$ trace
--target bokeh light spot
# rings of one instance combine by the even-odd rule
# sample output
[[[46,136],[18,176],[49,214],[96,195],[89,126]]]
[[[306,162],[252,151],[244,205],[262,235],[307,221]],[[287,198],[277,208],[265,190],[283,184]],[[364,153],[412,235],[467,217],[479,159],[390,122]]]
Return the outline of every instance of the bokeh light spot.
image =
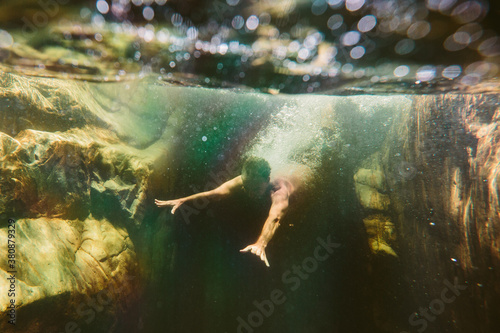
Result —
[[[107,2],[103,0],[99,0],[98,2],[97,0],[96,6],[97,10],[102,14],[104,14],[108,13],[109,9],[109,6]]]
[[[471,39],[470,42],[473,42],[479,39],[483,34],[483,29],[479,24],[475,23],[470,23],[461,27],[456,31],[459,32],[464,32],[468,33]]]
[[[328,5],[332,8],[334,8],[334,9],[339,7],[343,4],[344,0],[327,0]]]
[[[143,8],[143,16],[146,20],[151,21],[154,17],[154,11],[151,7],[147,6]]]
[[[310,55],[310,51],[306,48],[303,48],[299,50],[297,58],[299,59],[297,60],[302,60],[302,61],[306,60],[309,56]]]
[[[172,15],[171,20],[172,24],[177,27],[179,27],[181,24],[182,26],[183,18],[180,14],[176,13]]]
[[[332,30],[335,30],[341,27],[343,23],[343,16],[339,14],[335,14],[331,16],[327,22],[327,26]]]
[[[431,29],[431,25],[428,22],[424,21],[419,21],[414,23],[408,28],[407,33],[408,37],[415,40],[420,39],[424,37],[429,33]]]
[[[359,59],[364,56],[364,55],[366,51],[364,47],[362,46],[355,46],[350,52],[350,57],[353,59]]]
[[[445,68],[442,73],[442,76],[449,79],[454,79],[460,76],[460,75],[462,71],[460,66],[456,65],[452,65]]]
[[[237,30],[242,28],[244,26],[245,22],[243,17],[239,15],[238,15],[234,17],[232,21],[232,27]]]
[[[361,37],[361,35],[359,32],[355,31],[350,31],[342,35],[341,40],[343,45],[347,46],[351,46],[357,44],[359,41]]]
[[[410,70],[408,66],[404,65],[400,65],[402,66],[398,66],[393,72],[396,77],[403,77],[407,75],[408,75]]]
[[[326,2],[323,0],[315,0],[312,5],[311,11],[312,13],[313,14],[318,16],[323,14],[327,10],[328,6]]]
[[[471,42],[471,36],[466,32],[456,32],[453,36],[453,38],[457,43],[467,45]]]
[[[479,18],[483,12],[483,8],[481,4],[475,1],[468,1],[458,5],[452,12],[452,16],[457,20],[462,23],[466,23],[471,22]]]
[[[436,74],[436,69],[435,67],[430,65],[426,65],[421,67],[417,70],[416,77],[417,80],[425,82],[425,81],[429,81],[435,78]]]
[[[415,47],[415,43],[413,40],[409,39],[403,39],[398,42],[395,47],[395,52],[400,55],[403,55],[411,53],[414,49]]]
[[[345,5],[346,5],[346,9],[350,11],[356,11],[358,10],[364,5],[365,1],[366,0],[346,0]]]
[[[348,63],[346,64],[344,64],[341,69],[344,74],[347,74],[352,72],[354,68],[352,64]]]
[[[257,28],[259,24],[259,19],[256,15],[252,15],[247,19],[246,24],[247,29],[252,31],[256,29],[258,29]]]
[[[271,15],[269,13],[265,12],[259,15],[259,24],[262,25],[267,25],[271,23]]]
[[[360,20],[357,25],[359,31],[362,32],[367,32],[373,29],[375,26],[377,22],[377,20],[375,16],[371,15],[367,15],[360,19]]]
[[[500,38],[498,37],[492,37],[484,41],[479,45],[478,50],[483,56],[491,57],[500,55]]]
[[[467,74],[469,75],[465,75],[461,80],[461,82],[462,84],[470,86],[478,84],[481,81],[481,77],[477,74]]]
[[[187,29],[186,34],[189,39],[194,40],[198,37],[198,29],[195,27],[191,27]]]
[[[463,44],[459,43],[455,40],[455,34],[450,36],[444,41],[443,45],[446,50],[451,51],[458,51],[463,49],[467,47],[467,44]]]
[[[7,31],[3,30],[0,29],[0,48],[7,48],[13,45],[14,42],[12,37]]]

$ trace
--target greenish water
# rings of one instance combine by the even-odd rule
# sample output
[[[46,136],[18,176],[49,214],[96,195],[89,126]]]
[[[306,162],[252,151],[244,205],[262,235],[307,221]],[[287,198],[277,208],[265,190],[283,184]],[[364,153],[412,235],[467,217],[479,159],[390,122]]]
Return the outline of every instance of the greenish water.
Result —
[[[0,312],[0,332],[110,332],[237,333],[272,332],[488,333],[499,331],[499,201],[499,40],[495,20],[499,5],[485,1],[188,1],[135,0],[105,1],[4,1],[0,6]],[[271,207],[270,195],[254,200],[241,189],[220,201],[198,200],[182,206],[175,212],[155,206],[155,200],[177,199],[213,189],[240,175],[245,160],[252,156],[266,159],[271,167],[271,179],[297,165],[310,171],[300,194],[290,199],[290,206],[266,250],[269,268],[254,254],[239,251],[258,239]],[[15,258],[15,295],[2,292],[11,288],[9,254]],[[14,222],[16,246],[7,247]],[[15,302],[16,326],[9,322]]]
[[[96,274],[81,268],[81,273],[73,273],[63,261],[58,263],[66,299],[54,295],[18,308],[20,331],[33,330],[33,323],[54,331],[74,321],[82,331],[145,332],[258,332],[288,331],[293,332],[396,332],[429,326],[429,333],[458,328],[464,332],[482,316],[495,310],[494,301],[483,313],[465,299],[482,300],[471,291],[451,305],[457,312],[470,314],[460,322],[454,311],[446,312],[435,322],[412,319],[412,314],[433,300],[442,288],[442,277],[450,281],[459,278],[475,288],[494,288],[494,275],[485,274],[494,263],[480,263],[478,275],[468,275],[468,266],[450,265],[470,243],[460,237],[456,214],[466,214],[480,223],[488,213],[476,208],[477,213],[469,213],[470,205],[481,207],[480,187],[474,186],[474,161],[494,146],[492,139],[477,141],[488,127],[478,130],[480,124],[495,123],[499,95],[391,95],[369,96],[272,95],[243,90],[178,87],[151,76],[138,81],[99,83],[29,77],[3,73],[3,133],[2,191],[9,194],[2,200],[2,216],[21,220],[34,231],[41,217],[87,231],[89,217],[96,220],[93,225],[110,225],[129,236],[131,254],[112,265],[119,274],[134,274],[134,289],[120,292],[91,317],[77,308],[88,296],[99,300],[103,285],[94,281],[95,289],[82,289],[69,282],[90,279]],[[154,205],[154,199],[178,198],[211,189],[240,174],[243,161],[249,156],[264,157],[275,171],[291,163],[305,165],[314,172],[307,191],[289,210],[266,250],[271,267],[267,268],[256,256],[238,251],[256,240],[270,208],[269,200],[255,201],[242,192],[219,202],[194,202],[173,214]],[[65,244],[63,231],[57,228],[49,243],[76,246],[87,237],[95,237],[95,247],[85,250],[99,257],[99,246],[120,247],[122,242],[103,229]],[[44,267],[20,260],[21,279],[30,279],[30,274],[44,274]],[[29,257],[31,251],[37,251],[34,232],[20,244],[20,258]],[[61,315],[57,320],[46,321],[43,303]],[[38,282],[50,294],[57,281]],[[489,322],[481,330],[487,332],[496,322]],[[113,256],[100,258],[106,264]],[[467,237],[477,232],[468,228]]]
[[[368,254],[367,243],[363,241],[363,233],[352,181],[355,165],[380,148],[396,112],[407,111],[412,101],[404,96],[361,97],[277,96],[192,89],[165,88],[165,92],[179,90],[191,95],[190,103],[177,119],[177,127],[182,128],[182,140],[175,145],[177,176],[175,188],[162,188],[164,198],[188,195],[215,181],[208,175],[224,171],[231,162],[241,166],[243,156],[250,154],[266,158],[274,169],[290,162],[303,163],[314,169],[314,188],[301,207],[293,207],[267,249],[271,267],[267,268],[252,256],[237,251],[256,240],[269,207],[247,202],[248,198],[240,197],[215,205],[209,205],[198,214],[190,215],[188,224],[182,214],[173,217],[166,212],[154,212],[151,222],[145,222],[152,238],[160,230],[172,234],[167,238],[175,244],[176,257],[172,263],[163,263],[164,270],[156,273],[162,287],[153,286],[148,324],[159,330],[167,321],[175,332],[203,331],[208,332],[235,331],[239,324],[238,318],[260,321],[250,315],[257,310],[253,301],[266,303],[274,289],[282,291],[285,303],[273,306],[263,321],[260,331],[320,331],[329,329],[369,331],[371,324],[357,321],[367,315],[358,302],[366,292],[353,277],[365,275],[364,253]],[[307,258],[313,257],[318,238],[329,239],[339,245],[326,261],[311,267],[312,272],[298,277],[292,270]],[[230,177],[238,175],[239,167],[226,173]],[[170,264],[175,268],[167,274]],[[169,172],[163,169],[161,173],[166,176]],[[159,301],[163,306],[154,309]],[[163,318],[155,323],[157,316]]]

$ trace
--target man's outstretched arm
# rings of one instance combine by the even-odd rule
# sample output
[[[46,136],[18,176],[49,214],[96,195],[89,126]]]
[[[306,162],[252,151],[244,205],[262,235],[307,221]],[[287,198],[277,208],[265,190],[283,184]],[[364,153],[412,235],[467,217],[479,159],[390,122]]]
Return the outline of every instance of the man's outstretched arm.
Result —
[[[177,209],[183,204],[197,199],[204,198],[213,201],[219,200],[231,194],[237,188],[242,186],[241,175],[226,182],[220,186],[212,190],[198,193],[187,197],[171,200],[164,201],[155,199],[155,204],[159,207],[172,207],[171,213],[174,214]]]
[[[265,252],[265,248],[274,235],[279,226],[281,220],[285,214],[288,208],[288,192],[284,189],[280,190],[273,194],[273,200],[268,217],[265,222],[261,233],[256,243],[250,245],[239,251],[242,252],[250,252],[258,256],[268,267],[270,266]]]

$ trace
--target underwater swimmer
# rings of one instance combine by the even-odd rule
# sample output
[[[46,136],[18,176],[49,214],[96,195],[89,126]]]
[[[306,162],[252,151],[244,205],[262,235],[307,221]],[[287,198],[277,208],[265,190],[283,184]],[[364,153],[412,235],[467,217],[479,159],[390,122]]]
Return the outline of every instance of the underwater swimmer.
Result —
[[[172,207],[172,215],[182,205],[187,202],[203,198],[210,200],[219,200],[232,195],[238,191],[243,190],[249,198],[254,200],[262,198],[267,195],[270,195],[271,201],[271,205],[268,216],[264,223],[261,233],[256,242],[245,247],[239,252],[250,252],[258,256],[268,267],[270,266],[266,255],[265,248],[274,235],[280,224],[280,222],[288,210],[290,198],[302,186],[305,175],[309,173],[310,169],[304,166],[288,166],[284,172],[278,172],[271,182],[271,169],[269,163],[264,159],[255,157],[251,157],[245,161],[242,170],[242,174],[224,183],[220,186],[212,190],[195,194],[190,196],[173,200],[162,201],[155,198],[155,204],[159,207]]]

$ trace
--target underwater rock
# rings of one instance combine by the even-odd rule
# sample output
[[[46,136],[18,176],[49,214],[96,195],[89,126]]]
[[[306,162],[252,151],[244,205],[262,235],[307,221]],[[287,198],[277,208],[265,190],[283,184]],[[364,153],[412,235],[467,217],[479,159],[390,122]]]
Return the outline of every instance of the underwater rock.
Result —
[[[100,202],[108,204],[120,203],[124,221],[141,221],[141,208],[145,200],[145,188],[150,171],[147,163],[140,162],[140,158],[134,157],[129,148],[118,145],[118,139],[112,132],[102,130],[98,132],[87,127],[83,130],[77,129],[61,133],[54,133],[31,130],[23,131],[13,138],[3,141],[20,143],[16,150],[3,156],[0,170],[4,176],[0,181],[0,187],[5,194],[2,204],[3,211],[32,217],[47,216],[72,219],[77,218],[83,219],[92,212],[98,216],[105,216],[106,209],[100,211],[97,204],[91,208],[91,202]],[[113,152],[123,150],[122,154],[109,153],[107,146],[114,143]],[[107,191],[94,191],[96,182],[101,184]],[[3,133],[2,138],[9,137]]]
[[[389,196],[382,194],[375,188],[371,186],[358,183],[354,186],[356,187],[356,193],[361,204],[364,208],[377,210],[384,211],[388,209],[390,202]]]
[[[416,305],[428,304],[430,298],[438,297],[443,289],[443,279],[450,281],[456,280],[468,288],[447,309],[433,325],[437,331],[470,332],[494,332],[500,323],[497,318],[500,283],[500,274],[494,268],[500,265],[499,227],[500,223],[499,207],[500,153],[500,130],[498,100],[497,94],[467,95],[427,95],[414,97],[412,110],[399,113],[381,151],[381,165],[387,178],[394,225],[398,233],[397,241],[399,259],[405,263],[403,273],[408,281],[413,281],[410,293]]]
[[[138,281],[136,256],[134,247],[125,228],[115,227],[107,219],[96,220],[90,216],[84,220],[67,220],[55,218],[21,219],[16,221],[16,292],[17,316],[23,318],[14,326],[10,325],[5,317],[9,299],[6,292],[0,295],[0,312],[2,316],[0,326],[2,332],[43,332],[64,330],[64,319],[78,322],[82,325],[89,324],[87,297],[95,298],[104,308],[104,316],[116,317],[117,312],[127,301],[127,297],[131,301],[136,296],[135,286]],[[0,263],[1,289],[6,291],[9,274],[6,261]],[[7,228],[0,228],[0,237],[7,240]],[[7,247],[1,247],[0,254],[7,258]],[[44,318],[52,313],[52,319]],[[76,312],[67,309],[81,309]]]
[[[367,185],[381,191],[385,191],[385,178],[382,172],[378,170],[373,170],[361,168],[356,173],[354,176],[354,180],[355,182],[363,185]]]
[[[114,98],[105,97],[113,92],[113,87],[97,88],[90,83],[29,77],[0,73],[0,102],[0,215],[5,222],[9,218],[16,220],[17,234],[17,312],[23,319],[16,328],[28,332],[64,331],[64,322],[76,322],[80,325],[86,325],[111,328],[118,323],[117,315],[137,296],[138,273],[136,247],[131,239],[144,219],[154,162],[163,154],[162,145],[150,145],[160,138],[156,131],[162,132],[166,123],[157,119],[143,120],[147,108],[136,111],[126,104],[113,104]],[[6,293],[1,295],[0,302],[2,315],[1,332],[10,332],[5,315],[9,300]],[[103,299],[104,310],[92,316],[88,309],[88,299]],[[1,288],[7,287],[5,260],[0,266]],[[0,228],[0,235],[7,240],[7,227],[3,224]],[[6,257],[7,248],[2,246],[0,253]],[[133,145],[147,146],[143,149],[136,149]],[[148,127],[147,122],[155,125],[155,130]]]
[[[0,132],[0,163],[3,163],[3,161],[7,155],[14,151],[18,148],[20,144],[19,142],[8,135],[2,132]]]
[[[390,220],[390,218],[381,214],[375,214],[362,219],[369,239],[368,242],[370,246],[371,251],[375,254],[379,254],[381,252],[392,256],[397,257],[397,253],[393,250],[394,242],[396,239],[396,235],[394,225]]]
[[[355,188],[358,199],[364,208],[384,211],[388,209],[390,202],[389,196],[379,192],[385,190],[385,179],[383,174],[380,170],[360,168],[354,176]]]
[[[128,73],[137,73],[141,71],[141,67],[137,61],[133,61],[136,52],[140,47],[143,59],[150,61],[154,54],[158,54],[162,47],[168,47],[168,43],[160,43],[156,41],[144,42],[132,35],[117,32],[105,27],[99,29],[91,25],[80,24],[76,25],[63,21],[56,24],[49,24],[38,29],[27,29],[13,34],[17,42],[8,48],[8,53],[1,56],[4,63],[14,67],[20,72],[45,76],[69,76],[92,80],[97,78],[98,74],[118,80]]]
[[[88,213],[88,181],[89,173],[86,163],[86,159],[90,152],[88,146],[91,141],[89,137],[82,136],[58,134],[32,130],[26,130],[10,140],[20,143],[15,150],[3,156],[0,170],[4,176],[0,182],[0,187],[5,194],[3,211],[11,212],[22,211],[23,215],[31,217],[46,216],[53,216],[72,219],[77,218],[85,218]]]
[[[98,125],[104,125],[92,111],[95,107],[89,105],[89,101],[93,100],[92,95],[85,86],[68,80],[64,81],[40,78],[31,78],[2,72],[0,76],[0,131],[12,136],[16,135],[24,129],[34,129],[53,132],[67,130],[71,128]]]
[[[384,174],[380,169],[380,154],[374,153],[369,158],[362,162],[362,165],[371,167],[372,169],[363,168],[358,169],[354,176],[355,188],[358,199],[368,215],[374,210],[383,211],[387,211],[390,204],[390,196],[379,192],[386,190],[386,182]],[[375,255],[383,253],[396,257],[398,256],[392,248],[396,237],[394,226],[389,217],[382,214],[371,214],[364,218],[363,221],[368,237],[368,244],[371,251]]]

